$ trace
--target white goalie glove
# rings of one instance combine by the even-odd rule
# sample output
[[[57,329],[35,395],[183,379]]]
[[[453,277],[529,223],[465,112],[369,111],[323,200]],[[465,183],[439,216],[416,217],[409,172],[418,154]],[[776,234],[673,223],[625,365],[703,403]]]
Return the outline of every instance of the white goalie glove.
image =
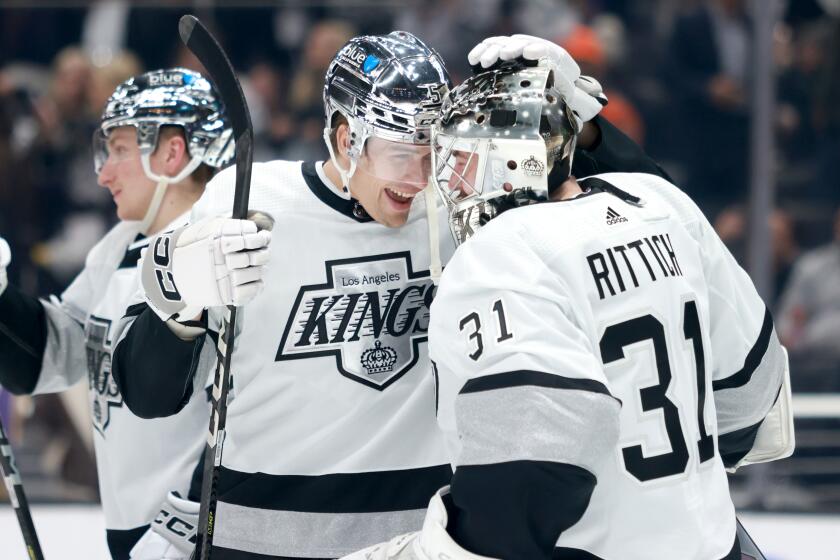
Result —
[[[495,560],[495,559],[471,553],[458,545],[447,532],[448,514],[442,499],[450,491],[448,486],[440,490],[432,497],[427,510],[422,530],[398,536],[387,542],[372,546],[344,557],[340,560],[438,560],[442,559],[455,560]]]
[[[487,69],[500,62],[509,61],[519,58],[532,61],[547,60],[555,69],[555,83],[560,91],[564,92],[565,101],[574,114],[576,127],[579,132],[584,123],[595,117],[608,102],[600,83],[592,77],[581,75],[579,66],[565,49],[547,40],[529,35],[518,34],[510,36],[499,36],[487,38],[472,49],[468,55],[468,62],[475,68]]]
[[[159,235],[152,240],[141,265],[141,280],[147,303],[162,320],[190,321],[207,308],[230,305],[242,306],[252,299],[262,290],[262,279],[268,258],[272,221],[266,214],[251,214],[247,220],[223,218],[205,218],[193,224]]]
[[[130,551],[130,560],[189,560],[195,547],[200,504],[181,498],[176,492],[170,492],[151,526]]]
[[[8,284],[7,268],[11,260],[11,251],[7,242],[0,236],[0,296],[4,292]]]
[[[790,382],[789,364],[786,350],[782,348],[784,355],[785,369],[779,394],[777,400],[760,425],[751,449],[735,466],[727,469],[728,472],[734,473],[739,468],[746,465],[769,462],[789,457],[795,449],[794,420]]]

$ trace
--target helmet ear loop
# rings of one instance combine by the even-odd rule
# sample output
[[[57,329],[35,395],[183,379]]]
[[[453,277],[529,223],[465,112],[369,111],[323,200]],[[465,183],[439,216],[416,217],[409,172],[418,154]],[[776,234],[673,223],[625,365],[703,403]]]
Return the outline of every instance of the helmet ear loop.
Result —
[[[355,174],[357,161],[353,156],[352,150],[349,150],[347,155],[350,160],[350,166],[348,170],[345,170],[340,164],[334,150],[331,138],[333,129],[329,127],[325,127],[323,131],[323,135],[331,160],[339,173],[342,181],[342,186],[344,191],[350,193],[350,178]]]
[[[167,185],[180,182],[188,177],[202,162],[201,158],[197,157],[192,157],[189,163],[174,177],[170,177],[153,173],[150,166],[150,157],[153,150],[144,150],[141,154],[141,164],[145,174],[148,178],[157,183],[155,191],[144,216],[140,223],[140,231],[144,234],[148,234],[150,227],[156,218],[158,214],[166,189]]]

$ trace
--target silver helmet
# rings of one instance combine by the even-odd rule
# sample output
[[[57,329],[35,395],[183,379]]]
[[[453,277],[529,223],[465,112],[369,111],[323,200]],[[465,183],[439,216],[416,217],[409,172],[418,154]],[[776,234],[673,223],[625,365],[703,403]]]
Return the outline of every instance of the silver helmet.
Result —
[[[231,161],[234,153],[234,143],[230,126],[225,117],[224,110],[215,88],[197,72],[182,68],[172,68],[148,72],[132,78],[119,85],[109,99],[102,114],[100,127],[94,139],[96,171],[98,174],[107,159],[107,137],[110,131],[117,127],[130,126],[135,127],[144,171],[154,181],[171,183],[183,180],[202,163],[212,168],[221,168]],[[191,161],[176,177],[160,177],[152,172],[149,165],[149,158],[156,148],[161,126],[179,126],[184,132]]]
[[[555,168],[551,178],[564,180],[570,175],[576,135],[569,111],[560,92],[554,86],[553,73],[550,66],[523,67],[514,63],[471,77],[451,91],[443,104],[440,121],[433,127],[432,150],[433,182],[448,211],[451,230],[457,244],[464,242],[481,226],[504,210],[548,199],[549,192],[548,175]]]
[[[330,136],[338,113],[348,121],[351,141],[348,153],[351,163],[351,175],[368,139],[375,137],[391,142],[428,146],[430,141],[430,126],[438,116],[441,105],[451,83],[442,58],[411,33],[403,31],[395,31],[383,36],[364,36],[353,38],[338,53],[327,70],[323,95],[325,108],[326,125],[324,135],[331,156],[335,159]]]

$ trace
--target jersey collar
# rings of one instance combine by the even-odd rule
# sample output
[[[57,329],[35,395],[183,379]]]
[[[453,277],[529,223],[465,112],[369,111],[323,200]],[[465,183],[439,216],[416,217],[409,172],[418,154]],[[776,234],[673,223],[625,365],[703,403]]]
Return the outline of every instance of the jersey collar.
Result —
[[[307,185],[314,195],[325,204],[342,214],[359,223],[365,223],[373,221],[358,201],[352,197],[348,199],[343,198],[332,188],[324,183],[318,174],[315,162],[304,162],[302,165],[302,175]]]

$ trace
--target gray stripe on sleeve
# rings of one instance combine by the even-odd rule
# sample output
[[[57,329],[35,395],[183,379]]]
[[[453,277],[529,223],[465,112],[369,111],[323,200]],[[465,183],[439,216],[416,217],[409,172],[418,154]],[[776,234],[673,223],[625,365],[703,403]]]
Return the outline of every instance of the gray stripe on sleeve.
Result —
[[[463,451],[457,461],[457,465],[479,465],[521,460],[533,460],[566,463],[582,467],[594,472],[596,463],[617,444],[619,433],[619,402],[609,395],[587,391],[525,385],[475,393],[460,394],[456,401],[456,420]]]
[[[784,368],[785,357],[776,333],[775,328],[771,335],[767,350],[747,383],[736,387],[714,390],[714,396],[719,434],[724,434],[756,424],[764,418],[774,403],[780,387]]]
[[[41,300],[45,313],[47,329],[47,340],[43,357],[41,374],[32,394],[52,393],[65,390],[74,385],[87,375],[87,361],[84,328],[79,319],[72,316],[81,314],[53,299],[52,301]]]

